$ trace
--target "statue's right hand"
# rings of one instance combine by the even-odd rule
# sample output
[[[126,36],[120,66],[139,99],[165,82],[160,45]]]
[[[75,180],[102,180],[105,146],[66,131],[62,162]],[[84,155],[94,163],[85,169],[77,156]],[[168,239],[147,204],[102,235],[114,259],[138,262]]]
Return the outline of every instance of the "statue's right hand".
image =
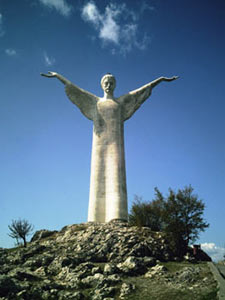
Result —
[[[55,72],[48,71],[48,74],[41,73],[41,76],[52,78],[52,77],[56,77],[57,75],[57,73]]]

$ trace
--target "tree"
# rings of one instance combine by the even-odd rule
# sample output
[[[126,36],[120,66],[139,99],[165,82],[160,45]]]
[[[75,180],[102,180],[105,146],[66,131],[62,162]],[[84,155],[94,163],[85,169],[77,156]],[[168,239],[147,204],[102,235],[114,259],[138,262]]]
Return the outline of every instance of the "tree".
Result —
[[[162,229],[163,223],[162,216],[164,204],[164,200],[162,195],[157,188],[155,188],[155,192],[156,198],[150,202],[142,202],[142,197],[135,195],[135,197],[129,216],[129,223],[132,225],[143,226],[151,228],[151,230],[156,231],[161,231]]]
[[[135,195],[134,201],[133,203],[129,217],[129,222],[131,225],[142,226],[140,227],[145,226],[149,227],[148,221],[149,221],[148,215],[149,205],[148,203],[142,202],[142,197]]]
[[[18,219],[20,220],[12,220],[12,221],[11,225],[8,225],[9,230],[11,231],[9,234],[9,236],[16,239],[16,240],[18,244],[18,240],[21,239],[23,240],[24,247],[28,246],[27,245],[27,243],[26,239],[29,234],[31,234],[34,228],[34,226],[28,222],[28,221],[24,219],[25,220]]]
[[[130,212],[129,218],[130,224],[134,225],[150,227],[153,231],[165,231],[173,249],[179,256],[185,253],[190,242],[194,243],[199,236],[199,233],[207,228],[210,225],[204,221],[203,216],[205,205],[202,201],[198,199],[198,195],[193,194],[193,188],[189,186],[183,189],[179,189],[177,193],[171,189],[169,189],[169,195],[165,198],[159,190],[155,187],[155,199],[150,202],[143,202],[141,197],[136,196]]]
[[[198,239],[200,231],[204,231],[210,225],[204,221],[203,216],[205,205],[202,200],[197,199],[199,195],[193,194],[193,189],[191,185],[184,188],[182,191],[180,188],[176,194],[171,188],[169,191],[169,195],[165,204],[164,216],[163,217],[165,224],[164,230],[168,233],[172,233],[173,239],[175,242],[175,244],[182,245],[185,252],[190,242],[194,243]]]

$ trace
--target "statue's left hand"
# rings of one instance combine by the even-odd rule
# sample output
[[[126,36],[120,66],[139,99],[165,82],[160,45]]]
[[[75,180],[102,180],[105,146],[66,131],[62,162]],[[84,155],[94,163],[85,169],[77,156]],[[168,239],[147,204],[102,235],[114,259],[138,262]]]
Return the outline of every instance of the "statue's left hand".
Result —
[[[42,76],[50,78],[58,76],[57,75],[57,73],[55,72],[48,71],[48,74],[41,73],[41,77]]]
[[[179,76],[172,76],[174,77],[166,78],[164,79],[167,81],[171,81],[175,80],[179,78]]]

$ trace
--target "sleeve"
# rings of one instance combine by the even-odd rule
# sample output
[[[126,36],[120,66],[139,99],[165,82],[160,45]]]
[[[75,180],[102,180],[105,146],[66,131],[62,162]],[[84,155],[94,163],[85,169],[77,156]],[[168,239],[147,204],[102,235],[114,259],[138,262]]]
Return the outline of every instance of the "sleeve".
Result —
[[[79,108],[83,115],[87,117],[89,119],[93,121],[96,108],[96,106],[98,99],[96,96],[80,88],[73,84],[67,84],[65,87],[65,91],[68,97],[71,101],[73,103]]]
[[[121,98],[120,101],[122,102],[123,110],[123,117],[124,121],[125,121],[130,118],[141,105],[151,94],[151,88],[143,88],[145,89],[140,89],[130,92],[129,93],[125,95],[120,97]]]

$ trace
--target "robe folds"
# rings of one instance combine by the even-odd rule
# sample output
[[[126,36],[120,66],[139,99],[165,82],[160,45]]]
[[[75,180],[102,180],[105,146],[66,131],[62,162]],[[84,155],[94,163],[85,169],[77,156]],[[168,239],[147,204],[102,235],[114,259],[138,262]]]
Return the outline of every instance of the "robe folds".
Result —
[[[128,220],[127,195],[125,162],[124,143],[124,121],[130,118],[143,102],[151,94],[151,89],[146,89],[143,91],[138,90],[127,94],[116,99],[102,99],[72,84],[66,84],[65,90],[68,97],[80,110],[88,119],[93,121],[93,129],[92,152],[91,165],[90,188],[89,198],[88,221],[95,222],[107,222],[114,219]]]

